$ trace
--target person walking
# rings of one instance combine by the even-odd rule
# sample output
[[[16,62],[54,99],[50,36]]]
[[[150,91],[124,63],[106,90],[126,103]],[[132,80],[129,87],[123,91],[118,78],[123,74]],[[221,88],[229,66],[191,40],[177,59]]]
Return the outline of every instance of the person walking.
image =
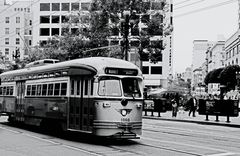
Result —
[[[195,112],[197,108],[197,100],[194,96],[190,98],[188,102],[190,107],[189,113],[189,117],[190,116],[192,112],[192,116],[195,117]]]
[[[176,100],[173,99],[171,102],[172,102],[172,117],[177,117],[178,105],[176,101]]]

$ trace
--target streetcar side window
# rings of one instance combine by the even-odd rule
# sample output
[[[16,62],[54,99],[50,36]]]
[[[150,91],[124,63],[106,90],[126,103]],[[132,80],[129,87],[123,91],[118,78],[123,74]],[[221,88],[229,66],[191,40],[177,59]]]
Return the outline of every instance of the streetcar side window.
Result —
[[[48,95],[53,95],[53,84],[48,84]]]
[[[80,95],[80,80],[77,80],[76,84],[77,82],[77,95]]]
[[[0,87],[0,95],[2,95],[2,89],[4,88]]]
[[[41,93],[42,85],[37,85],[37,94],[38,96],[42,94]]]
[[[47,84],[43,84],[42,89],[42,95],[45,96],[47,95]]]
[[[36,85],[32,85],[31,95],[34,96],[36,95]]]
[[[13,95],[13,86],[10,86],[10,95]]]
[[[75,86],[74,88],[75,84],[74,86],[74,80],[72,80],[71,83],[71,95],[74,95],[74,90]]]
[[[93,89],[94,85],[94,80],[91,80],[91,91],[90,95],[93,95],[93,91],[94,87]]]
[[[6,95],[10,95],[10,87],[8,85],[6,88]]]
[[[67,83],[61,83],[61,95],[66,95],[67,91]]]
[[[54,89],[54,95],[55,95],[59,96],[60,90],[60,83],[56,83]]]
[[[88,95],[88,80],[85,80],[85,88],[84,95]]]
[[[31,85],[27,85],[27,96],[31,95]]]
[[[3,89],[3,95],[6,95],[6,86],[4,86]]]

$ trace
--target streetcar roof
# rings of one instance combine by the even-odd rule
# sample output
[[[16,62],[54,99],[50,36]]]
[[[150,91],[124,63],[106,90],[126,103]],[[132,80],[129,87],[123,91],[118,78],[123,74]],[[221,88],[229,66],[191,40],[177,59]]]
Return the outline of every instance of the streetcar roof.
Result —
[[[106,67],[118,68],[133,69],[137,69],[138,71],[138,75],[141,75],[141,72],[137,66],[130,62],[124,60],[112,58],[104,57],[90,57],[88,58],[83,58],[72,60],[47,65],[34,67],[30,67],[22,69],[4,72],[5,73],[0,74],[0,76],[2,76],[15,75],[13,76],[23,75],[35,73],[46,72],[60,70],[66,68],[71,68],[71,67],[75,68],[79,68],[84,69],[88,71],[92,72],[92,74],[104,74],[105,71],[104,71]]]

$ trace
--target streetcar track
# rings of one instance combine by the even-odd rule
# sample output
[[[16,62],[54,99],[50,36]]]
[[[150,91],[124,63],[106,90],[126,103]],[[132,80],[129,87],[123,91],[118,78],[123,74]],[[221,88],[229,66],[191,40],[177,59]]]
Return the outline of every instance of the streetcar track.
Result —
[[[197,138],[206,139],[210,140],[208,139],[219,141],[226,142],[230,142],[239,144],[240,143],[240,139],[235,138],[237,137],[228,138],[218,135],[212,135],[212,133],[208,134],[210,133],[205,133],[205,134],[198,132],[200,133],[192,132],[193,133],[187,132],[189,133],[185,132],[172,132],[168,131],[156,130],[148,129],[144,128],[143,130],[146,131],[157,133],[171,134],[174,135],[183,136]],[[211,138],[209,137],[210,135],[211,137]],[[238,147],[237,145],[236,147]]]

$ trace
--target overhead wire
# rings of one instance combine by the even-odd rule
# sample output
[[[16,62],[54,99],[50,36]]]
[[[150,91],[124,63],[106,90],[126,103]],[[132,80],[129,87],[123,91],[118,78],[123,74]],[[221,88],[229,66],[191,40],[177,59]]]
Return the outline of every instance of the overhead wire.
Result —
[[[190,6],[200,3],[206,0],[201,0],[188,4],[175,8],[173,9],[176,10]]]
[[[203,11],[218,7],[226,5],[232,3],[236,2],[238,0],[229,0],[225,2],[223,2],[216,4],[206,7],[191,11],[177,15],[173,16],[173,18],[177,18],[191,14],[192,14]]]
[[[192,1],[190,0],[186,0],[179,2],[175,4],[175,6],[183,4],[189,1]]]

